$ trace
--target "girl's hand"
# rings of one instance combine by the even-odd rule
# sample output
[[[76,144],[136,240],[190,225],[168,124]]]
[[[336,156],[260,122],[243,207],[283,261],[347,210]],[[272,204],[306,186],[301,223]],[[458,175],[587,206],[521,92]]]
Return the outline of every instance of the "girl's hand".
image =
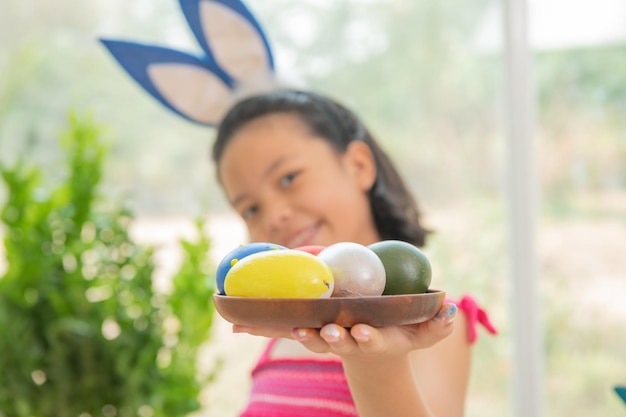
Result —
[[[320,329],[301,328],[297,329],[262,328],[233,325],[233,331],[269,337],[279,337],[295,339],[312,352],[321,353],[333,353],[345,359],[354,360],[368,360],[374,357],[378,360],[400,356],[414,350],[430,347],[449,335],[453,329],[453,321],[457,312],[456,304],[446,303],[431,320],[417,324],[377,328],[364,324],[358,324],[349,329],[344,328],[335,324],[329,324]]]

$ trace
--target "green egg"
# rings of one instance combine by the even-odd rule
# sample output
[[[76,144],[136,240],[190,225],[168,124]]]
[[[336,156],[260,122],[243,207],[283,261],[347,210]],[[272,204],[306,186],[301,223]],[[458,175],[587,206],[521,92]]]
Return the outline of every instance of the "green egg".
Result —
[[[369,245],[369,248],[377,254],[381,260],[384,266],[386,275],[386,284],[382,295],[413,294],[418,294],[427,292],[431,282],[432,274],[431,264],[423,252],[415,246],[409,243],[397,240],[385,240]]]

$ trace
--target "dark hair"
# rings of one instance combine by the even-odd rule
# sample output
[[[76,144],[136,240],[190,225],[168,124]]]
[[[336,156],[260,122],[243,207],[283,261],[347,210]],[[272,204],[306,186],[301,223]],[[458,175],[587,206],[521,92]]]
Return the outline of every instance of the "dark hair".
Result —
[[[309,127],[314,135],[324,139],[340,153],[345,152],[350,142],[356,140],[366,143],[370,148],[374,157],[377,170],[377,179],[368,193],[368,198],[377,230],[383,240],[390,239],[407,241],[419,246],[424,246],[426,235],[431,232],[420,224],[420,214],[416,202],[388,156],[375,141],[367,129],[349,109],[329,98],[315,93],[296,90],[279,90],[246,98],[234,105],[225,116],[219,127],[213,149],[213,160],[217,165],[230,138],[247,123],[259,117],[275,113],[292,113],[299,116]]]

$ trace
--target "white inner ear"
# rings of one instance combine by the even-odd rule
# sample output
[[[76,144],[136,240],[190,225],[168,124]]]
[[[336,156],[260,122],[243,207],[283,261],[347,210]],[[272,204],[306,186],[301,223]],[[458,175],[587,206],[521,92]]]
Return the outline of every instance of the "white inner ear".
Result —
[[[269,59],[261,36],[256,30],[251,23],[231,9],[220,4],[209,1],[202,1],[200,9],[201,24],[204,30],[204,35],[218,63],[236,80],[252,80],[265,78],[270,71]]]
[[[148,75],[159,92],[170,105],[191,119],[206,124],[217,124],[226,111],[231,99],[231,92],[228,88],[220,79],[210,72],[199,67],[180,64],[165,63],[163,64],[153,64],[148,67]]]

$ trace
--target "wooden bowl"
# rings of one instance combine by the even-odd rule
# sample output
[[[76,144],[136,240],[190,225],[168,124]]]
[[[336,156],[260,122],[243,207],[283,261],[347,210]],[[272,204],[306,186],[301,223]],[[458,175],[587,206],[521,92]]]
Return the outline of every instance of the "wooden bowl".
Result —
[[[389,295],[373,297],[339,297],[314,299],[292,298],[257,298],[225,296],[217,294],[213,296],[215,306],[219,314],[230,323],[248,326],[265,327],[313,328],[319,328],[329,323],[336,323],[343,327],[350,327],[361,322],[376,327],[419,323],[430,319],[435,315],[444,302],[445,292],[438,290],[430,290],[426,293],[409,295]]]

